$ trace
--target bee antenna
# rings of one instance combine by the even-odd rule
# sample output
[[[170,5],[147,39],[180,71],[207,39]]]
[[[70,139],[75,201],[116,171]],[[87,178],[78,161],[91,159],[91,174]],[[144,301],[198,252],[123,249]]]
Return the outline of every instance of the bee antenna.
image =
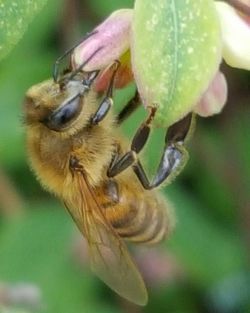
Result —
[[[88,33],[82,38],[80,42],[76,43],[74,46],[69,49],[55,61],[53,68],[53,72],[52,75],[55,83],[59,82],[58,81],[59,75],[59,68],[61,61],[65,58],[78,46],[84,41],[90,37],[94,35],[99,32],[96,29],[95,31]]]
[[[100,47],[93,52],[86,61],[85,61],[77,68],[73,71],[72,71],[70,76],[67,78],[70,80],[82,70],[92,59],[99,51],[103,49],[103,46]]]
[[[70,75],[66,77],[62,77],[62,78],[63,79],[55,81],[60,85],[60,87],[62,90],[66,84],[80,72],[81,72],[82,68],[89,63],[94,56],[104,47],[102,46],[101,46],[92,53],[89,58],[85,61],[77,68],[73,71],[72,71]],[[98,76],[99,70],[97,70],[89,73],[96,73],[91,76],[93,76],[94,75],[96,78],[97,74]],[[89,79],[89,84],[90,86],[93,82],[94,80],[92,77],[90,81]]]

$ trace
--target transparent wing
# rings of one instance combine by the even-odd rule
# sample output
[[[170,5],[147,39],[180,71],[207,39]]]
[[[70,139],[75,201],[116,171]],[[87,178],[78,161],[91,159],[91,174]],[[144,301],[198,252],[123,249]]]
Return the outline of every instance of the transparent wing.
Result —
[[[139,305],[146,305],[148,297],[144,282],[125,245],[122,240],[121,240],[103,214],[93,191],[89,185],[83,173],[77,172],[75,176],[79,189],[79,197],[81,197],[81,205],[77,209],[79,210],[78,215],[82,218],[75,220],[80,230],[87,239],[89,250],[91,266],[92,269],[107,285],[121,296]],[[65,203],[70,211],[70,204]]]

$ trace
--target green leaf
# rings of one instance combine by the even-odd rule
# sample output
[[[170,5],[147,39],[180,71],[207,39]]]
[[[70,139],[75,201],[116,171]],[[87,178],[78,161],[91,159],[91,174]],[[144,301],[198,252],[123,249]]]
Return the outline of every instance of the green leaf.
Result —
[[[195,196],[193,197],[182,189],[171,186],[168,189],[168,195],[171,201],[175,206],[178,222],[174,233],[170,241],[166,242],[168,250],[172,251],[178,258],[188,271],[189,275],[192,276],[194,281],[205,287],[211,287],[228,277],[243,272],[247,267],[247,259],[244,247],[236,230],[232,233],[209,217],[209,208],[202,204],[196,201]]]
[[[212,0],[159,0],[153,1],[135,0],[134,19],[132,27],[132,40],[131,47],[133,68],[137,85],[145,106],[158,105],[158,110],[155,119],[156,126],[164,127],[172,124],[191,111],[201,95],[205,91],[216,72],[221,58],[221,46],[220,27],[217,14]]]
[[[20,40],[27,28],[29,24],[37,13],[41,10],[47,1],[48,0],[24,0],[16,1],[6,0],[2,0],[0,3],[0,59],[7,55],[14,45]]]
[[[117,1],[111,0],[104,1],[96,0],[90,0],[92,1],[88,1],[88,6],[90,6],[92,11],[96,13],[96,14],[104,17],[110,15],[110,13],[116,10],[123,8],[129,8],[133,7],[133,0],[115,0]]]

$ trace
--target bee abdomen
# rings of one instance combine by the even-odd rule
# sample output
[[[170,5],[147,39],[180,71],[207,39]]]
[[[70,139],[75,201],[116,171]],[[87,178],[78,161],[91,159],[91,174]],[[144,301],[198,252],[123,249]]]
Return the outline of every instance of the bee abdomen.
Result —
[[[104,203],[102,200],[102,207],[107,220],[109,221],[120,237],[133,242],[149,244],[157,243],[170,233],[175,223],[170,204],[156,191],[146,191],[132,181],[129,183],[118,184],[113,181],[109,181],[106,187],[109,200]]]
[[[134,214],[130,214],[130,218],[127,219],[128,215],[124,215],[122,220],[121,218],[118,224],[116,220],[116,222],[112,223],[114,228],[115,228],[120,236],[127,240],[135,242],[140,243],[152,244],[161,241],[164,237],[169,231],[169,219],[172,217],[167,217],[168,209],[164,200],[155,196],[151,194],[150,197],[142,197],[141,201],[138,199],[129,205]]]

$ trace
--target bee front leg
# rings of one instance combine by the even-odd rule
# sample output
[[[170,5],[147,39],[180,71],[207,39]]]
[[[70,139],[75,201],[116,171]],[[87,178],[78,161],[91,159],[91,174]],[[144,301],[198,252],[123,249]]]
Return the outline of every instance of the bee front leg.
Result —
[[[120,63],[119,61],[115,61],[113,65],[112,65],[114,68],[112,75],[106,95],[99,106],[98,109],[91,119],[91,123],[92,125],[96,125],[102,121],[109,111],[113,104],[113,91],[114,87],[115,77],[120,65]]]

